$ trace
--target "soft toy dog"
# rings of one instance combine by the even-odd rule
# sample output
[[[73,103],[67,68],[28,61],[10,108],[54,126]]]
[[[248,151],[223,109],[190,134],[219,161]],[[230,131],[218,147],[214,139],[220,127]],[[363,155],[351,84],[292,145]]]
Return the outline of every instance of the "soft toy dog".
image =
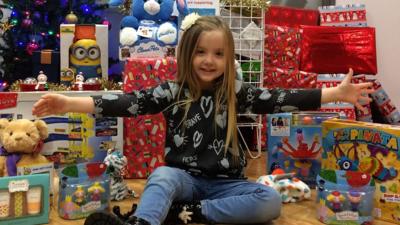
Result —
[[[126,16],[121,20],[120,44],[123,46],[131,46],[141,39],[150,39],[155,40],[162,45],[176,45],[177,42],[178,32],[177,26],[170,18],[173,12],[174,0],[161,0],[163,1],[155,0],[109,0],[109,6],[116,7],[128,4],[132,2],[130,6],[127,6],[131,8],[132,15]],[[176,0],[177,9],[181,15],[186,15],[188,12],[186,0]]]
[[[306,184],[297,178],[293,177],[293,174],[285,173],[282,169],[278,168],[273,171],[271,175],[260,176],[257,180],[257,182],[271,187],[278,191],[281,196],[283,203],[295,202],[300,201],[304,199],[311,199],[311,191],[307,184]]]
[[[0,139],[2,146],[0,150],[0,176],[15,176],[17,173],[17,167],[22,166],[49,162],[40,152],[43,145],[43,141],[48,137],[48,131],[47,124],[42,120],[31,121],[27,119],[21,119],[9,121],[6,119],[0,119]]]

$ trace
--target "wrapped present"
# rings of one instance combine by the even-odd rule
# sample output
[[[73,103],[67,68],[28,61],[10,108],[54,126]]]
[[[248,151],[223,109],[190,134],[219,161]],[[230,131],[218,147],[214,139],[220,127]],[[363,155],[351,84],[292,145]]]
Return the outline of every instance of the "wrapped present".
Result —
[[[34,51],[32,57],[33,66],[32,73],[35,77],[36,76],[42,71],[47,77],[47,81],[50,82],[55,83],[59,83],[60,81],[60,52],[52,50],[46,49],[48,50]]]
[[[400,206],[400,182],[399,178],[400,168],[399,146],[400,136],[400,127],[392,125],[335,119],[322,122],[322,139],[323,151],[321,165],[322,169],[338,170],[338,169],[353,173],[357,171],[368,174],[359,178],[353,176],[348,182],[363,182],[360,184],[366,184],[368,176],[372,177],[376,183],[374,201],[370,205],[374,205],[375,216],[379,219],[399,224],[400,212],[398,209]]]
[[[367,27],[366,13],[365,4],[350,4],[348,5],[326,6],[322,6],[318,8],[319,13],[320,17],[320,26],[337,26],[360,27]]]
[[[278,67],[267,67],[264,71],[263,83],[264,87],[273,88],[316,88],[317,74],[297,70],[277,68]]]
[[[285,26],[293,27],[297,27],[301,25],[318,25],[319,15],[318,10],[293,8],[281,6],[272,6],[265,12],[265,24]]]
[[[271,25],[266,25],[265,30],[264,49],[265,67],[271,67],[273,66],[283,68],[289,68],[298,69],[300,61],[300,54],[301,34],[299,28],[292,28],[283,26]]]
[[[302,35],[300,70],[318,73],[346,73],[351,68],[353,68],[355,74],[370,74],[372,75],[377,73],[376,47],[375,38],[375,29],[370,27],[338,27],[316,26],[302,26]]]
[[[394,104],[391,100],[379,81],[375,80],[373,81],[375,92],[371,93],[374,103],[378,108],[378,109],[383,116],[386,122],[393,124],[400,125],[400,113]]]
[[[354,120],[356,119],[361,121],[372,122],[372,116],[370,104],[366,100],[359,103],[366,109],[363,111],[356,108],[352,104],[339,102],[337,103],[330,103],[322,105],[321,111],[332,112],[337,112],[341,114],[341,118]],[[319,74],[317,80],[317,88],[331,87],[335,87],[341,83],[344,78],[345,78],[346,74]],[[357,83],[366,82],[366,78],[365,75],[360,75],[352,77],[352,83]]]
[[[124,154],[130,163],[127,166],[126,178],[147,178],[153,170],[159,166],[164,165],[165,125],[165,120],[162,113],[154,115],[146,115],[135,118],[124,118]],[[176,72],[176,60],[173,58],[131,58],[126,61],[124,76],[124,92],[130,92],[134,90],[140,90],[156,86],[162,82],[173,79]]]

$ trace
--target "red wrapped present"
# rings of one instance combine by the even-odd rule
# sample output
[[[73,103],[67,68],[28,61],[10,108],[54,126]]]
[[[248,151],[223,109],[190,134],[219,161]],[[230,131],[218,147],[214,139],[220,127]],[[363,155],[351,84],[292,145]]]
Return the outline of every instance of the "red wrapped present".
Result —
[[[300,61],[300,52],[301,36],[300,29],[274,25],[266,25],[265,30],[264,49],[265,67],[272,67],[289,68],[298,69]]]
[[[350,104],[351,103],[335,102],[331,102],[333,103],[329,103],[321,105],[321,107],[319,111],[324,112],[330,112],[339,113],[340,118],[343,119],[356,120],[356,116],[355,109],[354,105]]]
[[[139,116],[136,118],[124,118],[124,154],[130,163],[128,162],[126,178],[147,178],[153,170],[159,166],[164,165],[165,126],[165,120],[162,113],[154,115]],[[130,92],[134,90],[139,90],[149,88],[157,85],[167,80],[173,80],[176,72],[176,59],[172,58],[136,58],[128,59],[125,66],[124,77],[124,92]]]
[[[347,73],[349,68],[353,68],[355,74],[376,74],[377,72],[376,50],[375,35],[375,29],[370,27],[338,27],[316,26],[302,26],[303,34],[302,38],[300,70],[318,73]]]
[[[301,25],[318,25],[319,15],[318,10],[304,9],[295,8],[279,6],[272,6],[265,12],[265,24],[270,24],[284,26],[294,27],[298,27]]]
[[[316,88],[317,74],[297,70],[277,68],[278,67],[272,67],[270,68],[265,68],[264,72],[263,83],[264,87],[273,88]]]
[[[400,113],[395,106],[389,97],[387,93],[383,88],[380,82],[376,80],[373,80],[374,88],[375,90],[371,95],[375,104],[376,104],[380,112],[388,123],[393,124],[400,125]]]
[[[360,27],[367,27],[366,13],[365,4],[347,4],[349,5],[326,6],[322,6],[318,8],[320,15],[320,26],[337,26]]]

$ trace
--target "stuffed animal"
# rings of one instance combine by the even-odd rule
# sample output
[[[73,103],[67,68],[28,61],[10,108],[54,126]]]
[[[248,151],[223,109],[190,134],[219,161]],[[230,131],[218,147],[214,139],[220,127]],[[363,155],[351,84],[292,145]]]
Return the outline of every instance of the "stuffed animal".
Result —
[[[118,6],[130,7],[131,11],[131,15],[124,17],[121,22],[120,43],[123,46],[133,46],[138,40],[145,39],[156,40],[161,46],[168,45],[176,45],[178,36],[178,31],[176,23],[170,19],[174,9],[174,2],[176,1],[176,5],[180,15],[188,15],[188,10],[186,0],[162,0],[163,1],[155,0],[109,0],[109,7],[120,7]],[[132,1],[131,5],[128,4]]]
[[[42,120],[37,120],[33,121],[26,119],[19,119],[10,121],[4,118],[0,120],[0,141],[2,145],[0,152],[0,176],[15,176],[17,173],[17,167],[36,164],[47,163],[49,162],[44,156],[40,154],[44,141],[48,136],[48,131],[47,124]]]
[[[107,166],[111,179],[111,188],[110,193],[111,200],[119,201],[130,196],[135,197],[135,192],[129,188],[123,178],[125,168],[128,162],[126,157],[119,151],[116,151],[115,148],[109,148],[107,155],[104,160],[104,162]]]
[[[300,201],[304,199],[311,199],[311,191],[307,184],[306,184],[297,178],[293,177],[293,173],[286,173],[280,168],[278,168],[273,171],[271,175],[260,176],[257,180],[257,182],[271,187],[278,191],[281,196],[283,203],[287,203]]]

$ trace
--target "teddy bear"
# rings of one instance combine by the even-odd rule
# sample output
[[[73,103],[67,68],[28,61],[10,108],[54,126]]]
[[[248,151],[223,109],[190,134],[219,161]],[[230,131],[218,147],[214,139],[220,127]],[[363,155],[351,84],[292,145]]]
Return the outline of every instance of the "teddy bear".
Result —
[[[48,136],[48,128],[46,123],[42,120],[37,120],[33,121],[26,119],[19,119],[10,121],[4,118],[0,120],[0,142],[2,145],[0,149],[0,176],[13,176],[17,175],[17,167],[28,165],[40,164],[49,162],[40,152],[43,146],[44,141]]]
[[[174,2],[176,1],[176,5],[179,13],[183,16],[188,14],[188,10],[186,0],[111,0],[108,3],[110,7],[121,7],[130,8],[131,15],[126,16],[121,20],[120,43],[123,46],[129,46],[138,45],[138,42],[145,42],[149,40],[155,40],[160,46],[171,45],[176,45],[178,36],[178,31],[176,22],[172,21],[171,18],[174,8]]]

